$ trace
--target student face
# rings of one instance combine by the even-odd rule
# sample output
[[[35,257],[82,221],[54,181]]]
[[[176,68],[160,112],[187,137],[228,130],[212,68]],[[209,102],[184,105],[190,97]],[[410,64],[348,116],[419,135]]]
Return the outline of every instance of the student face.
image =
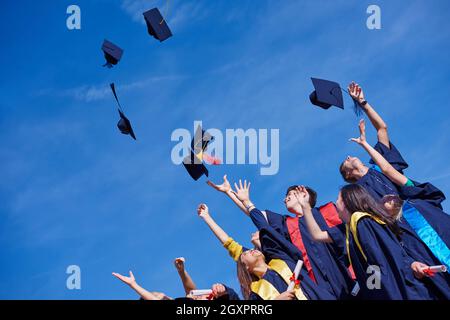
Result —
[[[346,178],[350,179],[354,177],[354,173],[358,171],[362,166],[364,166],[360,159],[356,157],[348,156],[347,157],[344,161],[342,167],[345,173],[346,177]]]
[[[255,246],[255,248],[259,250],[261,249],[261,245],[259,237],[259,231],[255,231],[257,232],[252,233],[251,239],[251,243]]]
[[[286,196],[284,200],[285,205],[287,210],[292,213],[296,214],[297,213],[295,209],[297,206],[297,200],[295,196],[294,195],[294,190],[291,190]]]
[[[345,205],[342,198],[341,192],[340,191],[338,197],[336,201],[336,206],[338,213],[340,219],[346,223],[348,223],[350,220],[350,214],[345,206]]]
[[[257,266],[262,262],[264,262],[264,257],[262,253],[258,250],[254,249],[250,250],[248,250],[242,253],[241,256],[241,260],[250,272]]]

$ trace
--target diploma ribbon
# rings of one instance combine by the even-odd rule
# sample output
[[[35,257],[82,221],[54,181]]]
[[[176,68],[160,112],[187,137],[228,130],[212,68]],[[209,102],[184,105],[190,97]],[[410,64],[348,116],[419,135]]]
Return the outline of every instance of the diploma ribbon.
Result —
[[[289,280],[294,282],[295,284],[295,286],[299,286],[300,282],[301,281],[295,278],[295,273],[293,273],[289,279]]]
[[[435,276],[436,272],[435,272],[429,268],[425,268],[424,270],[423,268],[423,272],[428,276],[431,277]]]

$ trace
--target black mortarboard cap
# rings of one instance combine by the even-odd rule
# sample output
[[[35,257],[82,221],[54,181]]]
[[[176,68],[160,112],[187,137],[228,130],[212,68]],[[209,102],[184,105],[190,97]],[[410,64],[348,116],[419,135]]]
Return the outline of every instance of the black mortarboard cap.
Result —
[[[118,110],[120,117],[120,119],[117,124],[117,126],[122,134],[130,135],[135,141],[136,139],[134,132],[132,128],[131,123],[129,120],[119,108]]]
[[[105,60],[106,58],[106,64],[103,66],[107,66],[109,68],[110,68],[114,65],[116,65],[120,60],[123,54],[123,49],[122,49],[113,43],[105,39],[102,46],[102,51],[103,49]]]
[[[311,103],[324,109],[328,109],[332,106],[335,106],[344,109],[344,105],[342,93],[340,85],[337,83],[332,81],[314,78],[311,78],[315,89],[310,95],[310,99]]]
[[[196,181],[204,174],[208,177],[209,173],[206,167],[203,163],[202,159],[201,159],[196,155],[192,152],[191,152],[190,156],[188,156],[183,160],[183,164],[186,169],[191,177]]]
[[[118,121],[117,126],[123,135],[124,134],[129,135],[135,140],[137,139],[136,138],[130,122],[129,120],[124,114],[117,96],[114,83],[111,83],[110,86],[114,96],[118,105],[118,111],[120,116],[120,120]]]
[[[161,42],[172,36],[171,30],[169,28],[165,20],[162,16],[160,12],[156,7],[152,9],[147,11],[143,13],[148,29],[148,33]]]

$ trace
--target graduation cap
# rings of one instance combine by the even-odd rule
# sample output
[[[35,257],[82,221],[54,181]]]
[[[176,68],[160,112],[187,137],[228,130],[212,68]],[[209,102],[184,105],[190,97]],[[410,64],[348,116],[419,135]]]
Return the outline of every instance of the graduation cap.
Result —
[[[130,122],[129,120],[125,115],[122,109],[116,93],[114,82],[110,84],[111,89],[119,107],[118,110],[120,118],[120,119],[117,124],[117,126],[122,134],[130,135],[135,141],[137,139],[136,138]]]
[[[102,48],[106,62],[103,66],[107,66],[108,68],[112,68],[112,66],[117,64],[120,60],[123,54],[123,49],[122,49],[113,43],[105,39],[103,43]]]
[[[209,143],[214,140],[214,137],[209,134],[202,129],[201,126],[198,126],[195,133],[194,137],[191,142],[191,150],[190,155],[183,159],[183,164],[186,169],[191,177],[196,181],[204,174],[208,177],[209,173],[206,167],[203,162],[203,154],[207,148]]]
[[[312,104],[324,109],[328,109],[332,106],[335,106],[339,108],[344,109],[344,102],[342,92],[343,91],[348,93],[348,91],[344,89],[336,82],[331,81],[323,79],[311,78],[315,90],[311,93],[309,97]],[[353,100],[355,113],[360,116],[361,111],[359,106],[356,101]]]
[[[196,181],[203,175],[209,176],[209,173],[206,167],[203,163],[202,159],[198,155],[191,151],[190,156],[188,156],[183,160],[183,164],[185,168],[191,177]]]
[[[162,16],[160,12],[156,7],[152,9],[147,11],[143,13],[148,29],[148,33],[161,42],[172,36],[171,30],[169,28],[165,20]]]

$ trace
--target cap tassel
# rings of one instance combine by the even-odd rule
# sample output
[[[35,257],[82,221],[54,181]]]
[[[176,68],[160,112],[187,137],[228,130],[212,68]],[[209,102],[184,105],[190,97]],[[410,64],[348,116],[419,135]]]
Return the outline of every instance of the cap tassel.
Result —
[[[356,116],[359,117],[363,114],[363,111],[361,107],[356,100],[352,98],[353,102],[353,109]],[[350,95],[349,91],[340,87],[339,87],[342,91]]]
[[[161,25],[165,20],[165,19],[164,17],[168,17],[167,16],[169,9],[169,0],[167,0],[166,5],[166,11],[164,16],[163,19],[161,20],[159,24]]]

